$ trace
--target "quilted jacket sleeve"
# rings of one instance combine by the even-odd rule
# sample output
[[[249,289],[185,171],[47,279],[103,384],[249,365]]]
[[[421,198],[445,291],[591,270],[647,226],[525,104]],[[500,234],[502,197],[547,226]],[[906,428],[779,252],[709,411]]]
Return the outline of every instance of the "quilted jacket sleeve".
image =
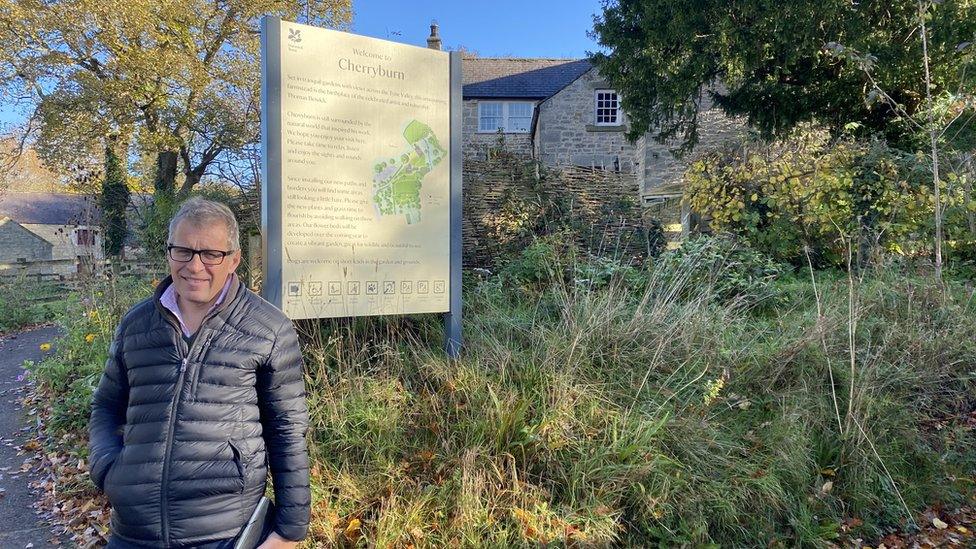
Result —
[[[276,513],[274,530],[284,538],[295,541],[303,540],[307,533],[310,517],[311,498],[309,480],[309,461],[305,437],[308,425],[308,415],[305,397],[304,376],[301,351],[297,335],[290,320],[286,319],[277,331],[275,343],[266,364],[258,370],[257,389],[263,430],[274,487]]]
[[[122,433],[128,401],[129,385],[122,358],[121,339],[122,328],[121,324],[116,332],[109,350],[109,355],[104,370],[94,394],[89,427],[89,470],[92,481],[101,490],[108,471],[122,449],[123,444]]]

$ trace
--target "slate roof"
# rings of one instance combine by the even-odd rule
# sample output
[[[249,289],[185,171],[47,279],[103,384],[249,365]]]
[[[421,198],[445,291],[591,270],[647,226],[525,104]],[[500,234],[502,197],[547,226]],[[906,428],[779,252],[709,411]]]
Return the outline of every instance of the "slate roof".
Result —
[[[92,197],[84,195],[48,193],[5,192],[0,195],[0,217],[6,216],[21,224],[73,225],[78,224],[98,224],[100,217],[100,210]]]
[[[463,98],[505,98],[546,99],[567,86],[593,67],[588,60],[570,59],[487,58],[469,57],[462,60],[463,84]]]

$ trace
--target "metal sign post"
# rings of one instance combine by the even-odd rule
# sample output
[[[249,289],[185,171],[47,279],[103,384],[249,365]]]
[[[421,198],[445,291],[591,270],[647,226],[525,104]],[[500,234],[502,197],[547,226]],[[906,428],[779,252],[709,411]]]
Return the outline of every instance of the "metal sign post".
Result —
[[[263,277],[262,288],[262,298],[280,308],[282,303],[282,224],[281,213],[282,133],[280,112],[281,108],[281,53],[280,18],[265,16],[261,22],[261,137],[262,141],[261,154],[261,240]]]
[[[462,314],[462,153],[462,53],[453,51],[450,55],[451,92],[450,100],[451,134],[451,150],[450,233],[450,311],[444,315],[445,345],[445,352],[451,360],[459,359],[462,342],[461,322]]]

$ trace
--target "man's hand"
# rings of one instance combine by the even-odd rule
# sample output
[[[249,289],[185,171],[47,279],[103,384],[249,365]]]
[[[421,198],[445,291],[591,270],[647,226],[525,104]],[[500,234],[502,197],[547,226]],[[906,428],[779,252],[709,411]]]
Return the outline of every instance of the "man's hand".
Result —
[[[284,539],[275,532],[272,532],[265,541],[255,549],[295,549],[299,544],[299,542]]]

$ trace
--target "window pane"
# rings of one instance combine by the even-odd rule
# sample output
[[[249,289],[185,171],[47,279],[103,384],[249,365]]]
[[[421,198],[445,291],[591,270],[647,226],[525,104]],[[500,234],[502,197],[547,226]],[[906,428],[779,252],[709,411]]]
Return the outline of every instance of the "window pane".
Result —
[[[479,131],[496,131],[500,128],[502,128],[502,117],[482,117],[479,122]]]
[[[531,117],[532,113],[532,103],[509,103],[509,117]]]
[[[533,108],[533,104],[528,102],[511,102],[507,104],[508,113],[507,124],[507,131],[515,133],[527,133],[530,129]]]
[[[493,132],[503,127],[502,108],[502,104],[497,102],[493,103],[484,102],[479,104],[479,131],[484,131]]]
[[[501,116],[502,112],[502,103],[480,103],[481,111],[483,115],[488,116]]]
[[[619,124],[619,104],[618,97],[615,91],[610,90],[596,91],[596,111],[595,116],[597,124],[610,125]]]
[[[529,131],[531,123],[531,117],[509,117],[509,131],[514,132],[519,132],[521,133]]]

